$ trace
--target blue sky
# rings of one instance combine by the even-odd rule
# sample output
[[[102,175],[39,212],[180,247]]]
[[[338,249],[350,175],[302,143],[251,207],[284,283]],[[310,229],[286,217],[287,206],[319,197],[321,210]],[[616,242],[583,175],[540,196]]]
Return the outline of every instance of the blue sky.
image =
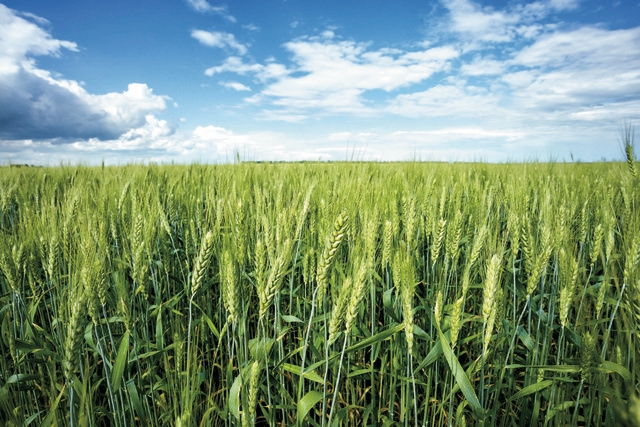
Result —
[[[327,0],[248,1],[219,3],[209,0],[137,1],[112,0],[108,2],[17,0],[0,2],[0,162],[52,165],[61,163],[204,162],[232,161],[236,152],[247,160],[390,160],[487,161],[620,159],[620,127],[640,119],[640,0],[604,2],[588,0],[488,1],[456,0],[341,1]]]

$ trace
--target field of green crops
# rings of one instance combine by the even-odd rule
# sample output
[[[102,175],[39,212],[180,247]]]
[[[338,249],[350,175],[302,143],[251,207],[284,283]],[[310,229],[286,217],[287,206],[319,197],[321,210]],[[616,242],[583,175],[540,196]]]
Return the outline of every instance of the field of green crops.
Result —
[[[640,183],[633,160],[626,163],[572,164],[544,163],[507,164],[365,163],[256,164],[163,166],[0,168],[0,426],[191,426],[310,425],[498,426],[639,425],[640,409],[636,394],[640,389]]]

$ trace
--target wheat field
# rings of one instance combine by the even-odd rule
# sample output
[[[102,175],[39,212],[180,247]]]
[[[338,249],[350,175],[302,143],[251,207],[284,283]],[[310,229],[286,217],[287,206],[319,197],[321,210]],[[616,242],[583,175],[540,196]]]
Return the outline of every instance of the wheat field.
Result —
[[[96,167],[0,168],[0,424],[10,426],[250,426],[254,425],[305,426],[493,426],[639,425],[640,338],[640,188],[633,160],[626,163],[565,164],[557,163],[488,164],[394,163],[345,163],[190,165]]]

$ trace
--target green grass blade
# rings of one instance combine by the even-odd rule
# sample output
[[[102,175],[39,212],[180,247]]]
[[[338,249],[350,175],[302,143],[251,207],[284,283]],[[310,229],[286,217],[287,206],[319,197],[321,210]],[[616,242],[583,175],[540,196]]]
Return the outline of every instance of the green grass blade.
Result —
[[[597,371],[605,373],[615,372],[619,374],[625,381],[631,381],[631,372],[625,367],[610,361],[605,361],[595,370]]]
[[[53,403],[51,407],[49,408],[49,412],[43,421],[41,425],[43,427],[47,427],[51,425],[57,425],[56,414],[57,408],[62,397],[64,393],[66,387],[63,387],[60,393]]]
[[[142,425],[147,425],[147,421],[145,412],[142,406],[136,386],[132,378],[126,382],[126,388],[128,392],[132,405]]]
[[[538,392],[548,387],[553,384],[553,380],[544,380],[537,383],[529,385],[518,392],[511,397],[510,400],[516,400]]]
[[[158,307],[158,312],[156,320],[156,348],[161,351],[164,347],[164,331],[162,317],[162,304]]]
[[[324,384],[323,378],[315,372],[311,371],[306,371],[305,369],[304,377],[312,381],[322,384]],[[301,375],[301,368],[302,367],[287,363],[282,363],[282,369],[286,371],[290,372],[296,375]]]
[[[349,347],[345,351],[345,353],[350,353],[367,347],[378,343],[384,341],[388,339],[395,334],[404,329],[404,324],[398,324],[391,327],[357,343]]]
[[[303,321],[297,317],[292,315],[281,315],[281,317],[285,322],[290,323],[303,323]]]
[[[212,333],[216,339],[220,339],[221,334],[215,326],[212,320],[211,319],[200,306],[194,302],[193,305],[198,308],[201,312],[201,315],[209,329]]]
[[[126,331],[123,336],[119,345],[116,360],[114,364],[112,373],[112,377],[111,381],[113,386],[114,392],[117,392],[120,388],[124,374],[124,370],[126,366],[128,357],[129,343],[129,331]]]
[[[535,345],[535,341],[532,338],[523,327],[519,325],[516,330],[516,334],[520,339],[522,343],[526,346],[528,350],[532,351]]]
[[[229,391],[229,397],[228,402],[229,410],[235,418],[239,421],[240,419],[240,390],[242,386],[242,378],[239,374],[235,379]]]
[[[323,393],[318,391],[312,390],[307,393],[306,395],[301,398],[297,405],[297,420],[299,424],[302,422],[308,413],[317,403],[321,401],[323,397]]]
[[[437,341],[433,347],[429,352],[425,358],[419,365],[416,369],[416,371],[420,371],[426,367],[434,363],[443,352],[441,342]]]
[[[470,381],[455,355],[453,353],[446,338],[437,324],[436,325],[441,344],[443,353],[447,361],[457,383],[460,389],[474,411],[478,413],[482,413],[483,409]]]

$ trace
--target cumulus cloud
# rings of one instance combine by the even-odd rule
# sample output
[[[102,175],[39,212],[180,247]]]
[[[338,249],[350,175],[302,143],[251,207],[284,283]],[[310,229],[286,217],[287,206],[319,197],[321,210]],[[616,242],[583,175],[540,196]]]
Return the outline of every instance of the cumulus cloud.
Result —
[[[223,32],[210,32],[202,30],[193,30],[190,35],[202,44],[210,47],[227,48],[233,48],[241,55],[247,54],[247,48],[236,40],[234,34]]]
[[[199,126],[194,129],[190,138],[184,142],[181,147],[182,155],[187,157],[202,156],[206,156],[224,160],[231,160],[235,152],[250,150],[254,150],[256,146],[255,140],[248,135],[236,134],[232,131],[222,127],[211,125],[206,126]]]
[[[128,142],[135,141],[137,145],[149,145],[153,146],[156,141],[159,141],[174,134],[175,130],[167,121],[158,119],[152,114],[145,115],[145,123],[143,126],[129,130],[120,137],[119,141],[124,143]]]
[[[216,162],[232,160],[235,152],[266,156],[275,141],[282,141],[282,137],[266,134],[238,134],[218,126],[199,126],[192,132],[177,131],[168,123],[150,114],[145,117],[145,123],[139,127],[128,131],[115,139],[103,140],[97,138],[83,139],[72,139],[61,145],[50,139],[42,140],[29,139],[4,141],[0,145],[0,158],[16,163],[25,163],[45,165],[53,165],[70,161],[94,164],[104,161],[110,164],[137,162],[170,162],[176,159],[186,162],[195,161]]]
[[[131,83],[125,92],[116,92],[99,95],[88,93],[78,82],[61,78],[49,71],[38,68],[35,57],[44,55],[55,56],[60,55],[63,49],[77,51],[77,44],[55,39],[39,25],[43,21],[30,15],[20,14],[0,4],[0,86],[4,88],[0,93],[0,138],[7,140],[18,139],[57,139],[61,143],[70,138],[86,138],[111,139],[116,138],[130,130],[145,125],[148,113],[165,109],[165,97],[156,95],[145,83]]]

